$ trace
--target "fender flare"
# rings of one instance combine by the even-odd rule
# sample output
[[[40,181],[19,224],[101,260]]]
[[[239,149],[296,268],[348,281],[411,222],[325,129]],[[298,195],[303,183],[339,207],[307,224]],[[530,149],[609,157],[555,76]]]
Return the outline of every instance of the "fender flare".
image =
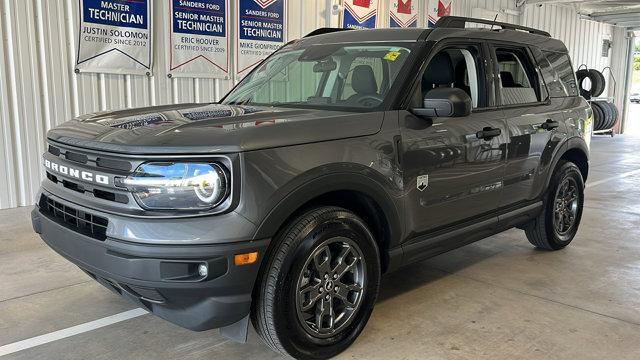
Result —
[[[391,244],[384,244],[390,246],[399,239],[402,229],[401,217],[400,209],[395,204],[392,197],[380,182],[374,179],[371,169],[364,167],[367,171],[355,172],[335,172],[318,176],[297,186],[276,203],[267,214],[259,225],[254,235],[254,240],[273,237],[287,220],[299,209],[310,201],[322,195],[337,191],[354,191],[365,195],[372,199],[382,211],[382,213],[389,225],[389,236]],[[385,248],[379,250],[384,253]]]
[[[548,189],[550,183],[555,169],[558,163],[561,159],[568,151],[576,149],[584,153],[588,162],[589,156],[589,148],[586,142],[583,138],[575,136],[568,139],[560,146],[553,159],[546,178],[545,185],[543,189]],[[586,182],[586,173],[584,179]],[[587,174],[588,172],[588,166],[587,168]]]

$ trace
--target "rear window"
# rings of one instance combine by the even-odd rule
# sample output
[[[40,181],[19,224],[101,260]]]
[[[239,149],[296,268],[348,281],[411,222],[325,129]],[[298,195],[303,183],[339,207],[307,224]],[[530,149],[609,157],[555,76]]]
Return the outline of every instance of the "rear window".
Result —
[[[551,65],[554,69],[564,89],[564,92],[569,96],[577,96],[578,94],[576,80],[571,61],[567,53],[563,53],[546,51],[542,51]]]
[[[540,101],[545,100],[547,96],[545,87],[543,83],[538,82],[538,77],[528,55],[524,49],[496,49],[495,52],[498,65],[500,84],[501,103],[504,105],[513,105],[533,103]]]

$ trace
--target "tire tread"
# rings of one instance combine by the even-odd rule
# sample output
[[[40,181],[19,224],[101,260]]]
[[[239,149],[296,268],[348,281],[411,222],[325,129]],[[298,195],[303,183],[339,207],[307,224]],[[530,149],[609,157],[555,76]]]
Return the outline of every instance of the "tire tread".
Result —
[[[329,206],[324,206],[312,210],[301,215],[290,223],[274,238],[278,243],[274,244],[272,254],[267,254],[266,258],[267,262],[260,273],[264,275],[258,277],[259,291],[254,298],[255,304],[252,308],[251,316],[254,327],[258,335],[262,338],[266,345],[274,351],[286,357],[290,357],[278,337],[275,327],[275,310],[273,306],[277,288],[277,279],[286,256],[294,245],[293,243],[299,234],[305,230],[308,226],[316,222],[320,216],[326,213],[337,211],[344,212],[348,210],[342,208]]]

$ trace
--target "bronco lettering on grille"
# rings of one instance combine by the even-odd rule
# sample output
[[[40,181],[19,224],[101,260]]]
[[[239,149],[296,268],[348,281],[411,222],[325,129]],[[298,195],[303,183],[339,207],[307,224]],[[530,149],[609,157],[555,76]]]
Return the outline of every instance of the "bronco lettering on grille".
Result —
[[[45,168],[57,173],[65,175],[85,181],[98,183],[104,185],[109,185],[109,178],[105,175],[95,174],[91,172],[73,168],[53,162],[49,160],[45,159],[44,162]]]

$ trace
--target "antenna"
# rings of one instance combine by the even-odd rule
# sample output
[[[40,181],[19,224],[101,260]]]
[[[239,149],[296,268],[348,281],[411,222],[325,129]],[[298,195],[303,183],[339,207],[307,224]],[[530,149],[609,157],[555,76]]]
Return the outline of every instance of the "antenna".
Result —
[[[497,12],[496,14],[493,21],[495,23],[499,14]],[[490,30],[491,32],[495,24],[492,24]]]

